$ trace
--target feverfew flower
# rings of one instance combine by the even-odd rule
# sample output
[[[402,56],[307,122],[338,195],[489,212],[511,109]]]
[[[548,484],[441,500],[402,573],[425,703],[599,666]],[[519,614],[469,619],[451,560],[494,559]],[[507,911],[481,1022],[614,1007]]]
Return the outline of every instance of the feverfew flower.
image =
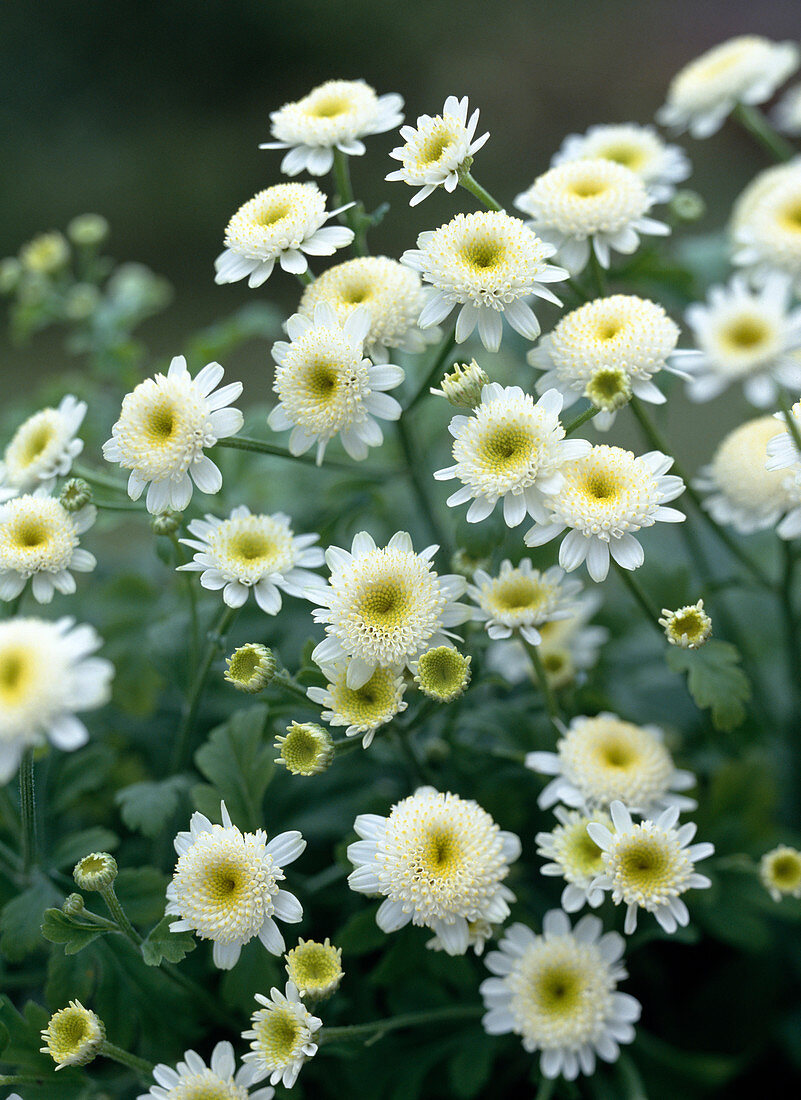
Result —
[[[779,902],[783,896],[791,896],[801,899],[801,851],[786,845],[780,845],[762,856],[759,868],[760,879],[774,901]]]
[[[483,388],[490,383],[490,378],[474,359],[469,363],[455,363],[443,377],[439,388],[430,387],[430,391],[432,395],[444,397],[455,407],[473,410],[481,404]]]
[[[468,921],[468,943],[467,950],[472,949],[477,957],[482,955],[487,941],[495,935],[495,928],[491,923],[482,919],[474,921]],[[439,936],[436,935],[426,942],[426,948],[435,951],[446,951],[445,945]]]
[[[515,897],[503,883],[509,872],[509,864],[518,858],[521,848],[518,836],[502,830],[476,802],[424,787],[392,807],[388,819],[372,814],[358,816],[353,827],[362,839],[348,847],[347,854],[355,868],[347,881],[355,892],[385,895],[376,917],[378,926],[388,934],[410,923],[432,929],[449,955],[465,954],[469,944],[469,922],[481,920],[500,924],[509,914],[509,903]]]
[[[489,351],[497,351],[501,342],[503,317],[520,334],[533,341],[539,334],[540,325],[529,304],[524,300],[533,294],[560,305],[560,300],[541,284],[567,279],[567,272],[546,262],[555,251],[553,246],[545,243],[518,219],[503,212],[479,212],[458,215],[437,230],[420,233],[416,249],[405,251],[401,261],[419,272],[435,289],[419,317],[418,323],[423,330],[442,322],[456,305],[460,305],[455,331],[457,343],[465,342],[477,326],[482,343]]]
[[[607,814],[600,812],[589,815],[557,806],[554,811],[559,823],[551,832],[540,832],[536,835],[537,853],[550,861],[541,867],[541,872],[544,876],[564,878],[566,883],[561,896],[561,906],[567,913],[576,912],[586,904],[593,908],[601,906],[604,896],[603,891],[593,885],[594,879],[605,871],[601,851],[587,832],[587,825],[594,821],[610,826],[612,822]]]
[[[276,615],[282,607],[281,591],[302,598],[307,588],[322,583],[321,577],[309,570],[322,564],[325,558],[322,549],[313,545],[319,538],[318,534],[294,535],[287,515],[278,512],[272,515],[252,514],[245,505],[233,509],[228,519],[221,520],[211,515],[190,522],[187,529],[193,538],[179,540],[196,551],[192,561],[177,570],[200,571],[200,585],[211,590],[222,590],[224,602],[231,607],[242,607],[251,589],[259,607],[268,614]]]
[[[322,605],[314,611],[315,621],[326,623],[327,638],[316,647],[311,656],[322,667],[349,659],[346,677],[347,686],[356,689],[367,683],[378,668],[409,665],[423,650],[442,643],[450,636],[448,629],[472,618],[472,609],[456,601],[467,586],[464,578],[457,575],[438,576],[430,564],[438,547],[431,546],[416,554],[407,532],[396,532],[385,548],[378,548],[368,532],[360,532],[354,538],[350,552],[331,546],[325,553],[331,574],[328,586],[306,593],[309,599]]]
[[[452,646],[443,645],[432,648],[423,653],[417,661],[413,662],[410,670],[413,674],[418,689],[428,698],[438,703],[448,703],[463,695],[471,679],[471,657],[464,655]]]
[[[546,499],[551,515],[547,524],[533,526],[524,537],[528,546],[542,545],[569,529],[569,533],[560,546],[559,563],[567,572],[576,569],[586,560],[589,575],[595,581],[604,581],[608,572],[610,555],[622,568],[634,570],[643,563],[645,553],[633,533],[658,521],[681,522],[685,518],[683,513],[664,506],[685,491],[681,478],[665,474],[674,460],[656,450],[639,457],[621,448],[599,445],[593,446],[587,456],[565,463],[560,470],[565,482],[559,492]]]
[[[363,81],[330,80],[317,87],[299,101],[288,103],[270,114],[272,134],[276,141],[261,144],[260,149],[289,149],[281,163],[281,171],[293,177],[305,170],[317,177],[332,170],[335,149],[349,156],[363,155],[366,151],[362,138],[394,129],[402,120],[403,97],[394,93],[377,96],[374,90]]]
[[[786,91],[772,112],[772,119],[777,129],[792,135],[797,135],[801,133],[801,84],[796,84]]]
[[[775,274],[767,278],[759,290],[751,289],[743,278],[735,277],[727,287],[713,287],[709,292],[707,305],[696,303],[687,310],[686,317],[695,339],[696,349],[674,351],[673,362],[690,375],[687,391],[691,401],[705,401],[717,396],[733,382],[741,380],[746,398],[756,407],[767,407],[776,401],[777,387],[784,386],[801,390],[801,361],[795,353],[801,346],[801,308],[791,309],[792,289],[787,276]]]
[[[273,388],[280,400],[268,417],[268,425],[276,431],[290,430],[289,449],[293,455],[303,454],[316,444],[316,462],[321,465],[328,442],[337,434],[348,454],[357,461],[366,458],[370,447],[381,446],[383,433],[377,419],[398,420],[402,411],[399,402],[385,392],[398,386],[405,379],[402,368],[389,364],[374,365],[364,352],[364,342],[370,328],[370,310],[360,306],[343,321],[338,320],[334,309],[324,301],[315,305],[313,319],[298,313],[288,320],[286,327],[290,342],[280,341],[273,344],[272,353],[276,366]]]
[[[314,702],[325,707],[320,717],[334,726],[346,726],[346,737],[362,736],[363,747],[367,749],[371,745],[377,730],[407,708],[407,704],[403,699],[405,683],[398,667],[377,667],[366,682],[355,688],[348,686],[348,663],[344,661],[331,666],[323,665],[322,670],[328,682],[325,689],[313,686],[307,689],[307,695]]]
[[[12,777],[26,748],[50,742],[63,751],[73,751],[87,742],[89,733],[74,712],[99,708],[109,700],[113,667],[111,662],[91,655],[101,646],[101,640],[92,627],[85,625],[76,626],[73,618],[63,618],[54,622],[19,617],[0,622],[0,783],[6,783]]]
[[[73,461],[83,451],[83,441],[75,437],[87,410],[87,404],[68,394],[61,401],[57,409],[45,408],[31,416],[19,427],[5,450],[0,466],[0,501],[40,488],[48,492],[52,490],[58,476],[67,476]]]
[[[565,162],[550,169],[536,179],[529,189],[516,197],[515,206],[531,218],[527,224],[556,250],[558,260],[572,275],[581,272],[589,261],[591,244],[599,264],[606,269],[610,264],[610,249],[625,254],[633,253],[639,247],[639,235],[667,235],[670,231],[667,225],[646,216],[655,201],[638,175],[628,168],[607,159],[597,158]]]
[[[91,527],[96,517],[96,508],[90,504],[74,512],[67,511],[59,500],[46,496],[41,489],[32,495],[19,496],[0,505],[0,600],[12,600],[21,593],[30,578],[33,597],[40,603],[50,603],[55,591],[71,595],[76,589],[76,583],[71,571],[88,572],[94,569],[96,562],[95,556],[79,547],[79,536]]]
[[[777,525],[776,531],[780,538],[788,540],[801,536],[801,457],[796,439],[788,429],[769,439],[767,443],[767,456],[766,468],[770,477],[773,471],[787,471],[783,485],[783,491],[792,507]],[[801,402],[795,402],[790,412],[797,431],[801,433]],[[784,413],[776,413],[773,418],[786,428],[787,422]]]
[[[250,1040],[250,1051],[242,1057],[249,1069],[248,1080],[255,1083],[269,1076],[271,1084],[281,1083],[286,1088],[292,1088],[304,1063],[316,1054],[318,1047],[313,1037],[322,1025],[322,1020],[312,1015],[301,1001],[296,986],[291,981],[286,984],[284,995],[273,986],[269,998],[257,993],[254,999],[263,1006],[251,1016],[252,1029],[242,1032],[242,1037]]]
[[[580,919],[573,930],[564,911],[552,910],[545,914],[541,937],[523,924],[512,924],[499,944],[499,950],[487,955],[486,966],[496,977],[485,980],[480,987],[487,1011],[483,1019],[484,1030],[491,1035],[513,1032],[520,1036],[526,1052],[540,1051],[540,1071],[544,1077],[574,1079],[581,1073],[589,1076],[595,1071],[596,1057],[611,1063],[618,1059],[620,1045],[634,1040],[633,1023],[640,1019],[641,1005],[633,996],[617,991],[617,984],[628,976],[621,960],[624,949],[624,938],[614,932],[603,934],[601,919],[588,915]]]
[[[324,727],[314,723],[298,723],[293,721],[287,728],[285,735],[277,737],[273,747],[280,753],[274,762],[285,766],[291,775],[309,776],[320,773],[328,768],[334,759],[335,749],[330,735]]]
[[[326,213],[326,196],[312,183],[290,183],[275,185],[260,192],[241,206],[231,218],[225,232],[225,249],[215,260],[215,282],[219,284],[235,282],[247,277],[249,288],[260,287],[270,277],[277,259],[282,269],[292,274],[302,274],[308,270],[308,256],[328,256],[351,243],[354,235],[351,229],[340,226],[325,226],[326,222],[348,207],[341,207]]]
[[[236,434],[242,428],[243,416],[239,410],[227,407],[242,393],[242,383],[236,382],[217,389],[225,371],[218,363],[207,364],[194,379],[190,376],[184,356],[173,357],[166,376],[161,373],[140,383],[123,400],[120,416],[112,428],[112,436],[103,446],[103,457],[131,471],[128,483],[128,495],[136,501],[147,486],[146,507],[152,513],[185,509],[191,500],[194,483],[201,492],[213,494],[221,490],[222,478],[218,467],[204,452],[219,440]]]
[[[555,390],[546,391],[537,402],[517,386],[506,387],[491,382],[481,390],[481,402],[472,416],[457,415],[451,420],[449,431],[454,438],[452,450],[455,464],[435,472],[436,480],[459,480],[463,487],[449,497],[447,503],[453,507],[472,501],[466,517],[468,522],[477,523],[491,515],[499,501],[503,501],[504,520],[509,527],[518,526],[527,515],[543,523],[548,518],[545,496],[559,490],[563,483],[561,468],[566,461],[589,454],[590,444],[585,440],[566,440],[559,417],[562,407],[562,396]]]
[[[296,987],[300,995],[313,1001],[317,1001],[328,997],[338,989],[344,975],[341,963],[342,950],[331,944],[327,936],[324,942],[320,942],[299,938],[298,945],[285,955],[285,966],[288,978]]]
[[[733,240],[732,263],[742,268],[747,278],[759,285],[779,272],[784,274],[792,281],[796,294],[801,293],[801,156],[787,163],[768,169],[759,174],[744,191],[734,206],[730,229]]]
[[[675,611],[662,609],[663,617],[658,620],[659,625],[663,627],[667,639],[670,644],[683,648],[698,649],[705,643],[712,633],[712,620],[704,610],[704,601],[700,598],[695,604],[682,606]]]
[[[460,169],[468,166],[473,156],[489,140],[489,131],[475,139],[479,115],[477,108],[468,119],[468,96],[460,100],[450,95],[446,100],[441,114],[433,117],[424,115],[418,117],[416,129],[410,126],[403,126],[399,132],[405,144],[392,150],[390,156],[402,163],[403,167],[390,173],[384,178],[388,181],[400,180],[411,186],[420,188],[409,202],[411,206],[417,205],[432,193],[439,185],[451,193],[458,186]]]
[[[525,558],[515,568],[508,559],[502,562],[498,575],[494,577],[479,568],[475,571],[472,584],[468,584],[467,593],[478,606],[476,618],[484,623],[489,637],[494,640],[508,638],[516,631],[531,645],[539,645],[541,637],[538,627],[549,621],[570,617],[575,599],[582,587],[579,581],[565,579],[563,570],[557,566],[542,572],[533,568],[531,560]]]
[[[244,1064],[237,1070],[233,1048],[228,1041],[217,1043],[213,1050],[208,1068],[200,1056],[193,1050],[185,1050],[183,1059],[174,1068],[162,1063],[154,1066],[153,1075],[156,1082],[147,1093],[140,1094],[137,1100],[202,1100],[207,1097],[211,1100],[272,1100],[275,1090],[269,1086],[252,1091],[248,1087],[253,1072]]]
[[[683,181],[690,175],[691,167],[686,154],[679,146],[666,144],[654,127],[628,123],[624,124],[606,124],[591,126],[584,135],[571,134],[566,137],[559,151],[552,158],[551,165],[556,166],[570,161],[600,158],[620,164],[639,175],[655,202],[666,202],[674,195],[676,183]]]
[[[624,931],[629,935],[636,929],[638,908],[653,913],[660,926],[669,934],[689,923],[689,913],[681,896],[690,889],[711,887],[710,878],[695,872],[695,864],[715,853],[712,843],[689,844],[696,832],[696,825],[691,822],[675,828],[680,812],[677,805],[667,809],[655,821],[647,820],[635,825],[623,802],[615,800],[611,803],[612,830],[597,822],[587,825],[588,834],[602,850],[605,872],[595,880],[594,886],[611,892],[613,903],[627,905]]]
[[[555,388],[561,393],[568,407],[584,396],[603,409],[592,422],[600,430],[607,430],[614,422],[616,408],[625,403],[632,394],[649,403],[662,404],[666,398],[651,380],[663,368],[681,374],[667,361],[679,338],[679,329],[658,303],[632,295],[618,294],[588,302],[563,316],[552,331],[541,340],[527,355],[528,364],[546,373],[536,382],[539,393]],[[610,371],[621,371],[625,379],[605,397],[603,389],[603,374]]]
[[[234,650],[230,657],[226,658],[227,667],[223,674],[225,680],[230,683],[238,690],[251,694],[259,693],[273,678],[278,664],[271,650],[260,643],[247,643]]]
[[[43,1053],[50,1055],[56,1064],[56,1070],[72,1066],[80,1066],[88,1064],[100,1053],[105,1039],[105,1028],[99,1017],[93,1011],[86,1009],[78,1000],[73,1000],[64,1008],[52,1015],[46,1028],[41,1031],[41,1036],[46,1045],[39,1049]]]
[[[665,104],[657,113],[657,121],[678,131],[689,130],[694,138],[706,138],[718,131],[725,119],[738,103],[757,104],[768,100],[775,90],[799,65],[799,50],[794,42],[775,43],[761,36],[748,35],[733,38],[712,48],[688,64],[672,79]]]
[[[614,800],[623,800],[635,812],[645,816],[670,808],[695,809],[697,802],[678,793],[695,785],[695,777],[689,772],[676,769],[670,754],[664,745],[662,731],[656,726],[640,726],[622,720],[612,713],[603,712],[595,717],[580,716],[573,719],[554,752],[534,752],[527,754],[524,764],[534,772],[556,776],[541,792],[537,804],[544,809],[558,803],[590,813],[598,809],[607,809]]]
[[[214,824],[198,811],[191,816],[189,832],[178,832],[174,844],[179,857],[167,890],[166,915],[179,917],[169,925],[173,932],[193,931],[199,938],[213,940],[213,963],[221,969],[231,969],[239,958],[242,947],[256,935],[271,954],[280,955],[286,950],[284,940],[273,918],[294,923],[302,920],[302,908],[296,897],[278,885],[285,877],[283,868],[298,858],[307,845],[298,831],[283,832],[268,842],[266,832],[243,833],[233,825],[223,801],[221,805],[222,825]]]

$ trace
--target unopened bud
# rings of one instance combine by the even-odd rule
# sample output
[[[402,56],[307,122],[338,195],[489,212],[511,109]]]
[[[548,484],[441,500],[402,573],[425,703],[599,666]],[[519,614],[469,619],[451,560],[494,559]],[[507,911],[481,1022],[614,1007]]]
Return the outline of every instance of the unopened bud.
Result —
[[[59,496],[60,502],[67,512],[76,512],[92,502],[92,490],[88,483],[80,478],[71,478],[64,485]]]
[[[285,736],[277,736],[274,747],[281,753],[274,762],[283,764],[292,775],[308,776],[320,773],[329,767],[334,757],[334,747],[329,732],[323,727],[313,723],[302,723],[292,722]]]
[[[237,648],[226,660],[227,667],[223,678],[240,691],[253,694],[260,692],[273,679],[276,669],[276,660],[270,649],[260,643],[248,643]]]
[[[444,375],[439,389],[431,388],[430,392],[435,395],[444,397],[453,405],[460,408],[474,409],[481,403],[482,388],[490,382],[489,377],[476,361],[472,360],[469,364],[461,363],[454,364],[451,371]]]
[[[168,536],[177,532],[181,525],[182,521],[182,513],[177,511],[167,510],[166,511],[153,516],[151,520],[151,527],[155,534],[159,535]]]
[[[103,852],[99,853],[92,853],[86,856],[76,864],[73,873],[74,880],[81,889],[100,892],[108,889],[113,883],[117,875],[117,864],[115,858],[108,853]]]
[[[105,1029],[103,1023],[95,1013],[87,1009],[78,1001],[74,1000],[51,1017],[46,1028],[41,1031],[41,1036],[46,1045],[40,1048],[42,1053],[49,1054],[56,1064],[56,1070],[70,1066],[82,1066],[92,1061],[101,1050],[105,1037]]]
[[[712,619],[705,613],[703,600],[698,600],[695,605],[687,605],[675,611],[667,609],[662,610],[663,617],[658,620],[663,629],[670,644],[686,648],[695,649],[703,645],[712,633]]]

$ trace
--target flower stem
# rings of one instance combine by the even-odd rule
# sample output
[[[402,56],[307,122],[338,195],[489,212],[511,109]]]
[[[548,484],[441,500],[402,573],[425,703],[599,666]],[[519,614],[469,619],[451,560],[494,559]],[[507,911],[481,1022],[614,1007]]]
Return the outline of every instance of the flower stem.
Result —
[[[563,724],[559,707],[553,689],[548,681],[547,674],[538,651],[538,647],[521,638],[532,662],[539,687],[542,693],[549,719],[557,734],[561,736]]]
[[[793,591],[795,572],[798,560],[793,544],[782,539],[782,545],[784,560],[784,569],[779,599],[785,630],[791,689],[797,698],[801,681],[801,648],[799,644],[798,626],[794,609]]]
[[[100,893],[111,915],[123,933],[138,947],[142,944],[143,938],[134,927],[118,899],[112,883],[104,889]]]
[[[801,458],[801,431],[794,415],[786,392],[779,387],[777,397],[778,403],[781,410],[796,449]]]
[[[502,212],[504,208],[497,202],[491,194],[476,181],[469,171],[459,171],[459,181],[460,185],[472,194],[485,206],[491,211]]]
[[[556,1084],[556,1078],[542,1078],[538,1087],[535,1100],[549,1100],[553,1095]]]
[[[596,416],[602,410],[591,404],[587,409],[565,425],[564,426],[565,437],[570,435],[581,426]]]
[[[309,454],[293,455],[285,448],[264,441],[241,436],[218,439],[216,446],[265,454],[292,460],[313,466],[317,465],[314,456]],[[360,477],[375,480],[382,480],[387,477],[394,476],[396,471],[385,469],[366,468],[362,469],[356,465],[327,459],[319,468],[326,469],[342,470]]]
[[[189,571],[182,574],[185,585],[189,610],[191,627],[191,644],[190,659],[192,668],[196,666],[198,658],[199,634],[199,624],[197,606],[197,597],[194,577]],[[188,558],[174,531],[168,536],[174,548],[179,566],[187,563]]]
[[[737,105],[732,113],[734,118],[777,160],[784,162],[791,160],[797,154],[791,143],[787,141],[773,128],[764,115],[757,107],[741,103]]]
[[[20,764],[19,779],[20,803],[22,872],[25,878],[29,879],[32,868],[37,860],[37,836],[34,773],[34,748],[29,748],[24,751]]]
[[[640,584],[634,577],[630,570],[625,569],[612,559],[612,563],[631,594],[642,610],[647,620],[652,624],[663,640],[665,640],[658,622],[660,613]]]
[[[127,494],[127,488],[126,484],[111,476],[105,474],[101,472],[90,469],[80,464],[74,464],[72,468],[72,474],[88,482],[126,494]]]
[[[429,479],[424,477],[419,468],[418,461],[421,451],[417,443],[412,437],[408,424],[402,416],[397,422],[397,431],[406,466],[405,472],[411,484],[429,530],[439,545],[446,550],[450,550],[450,536],[443,526],[429,496]]]
[[[21,605],[23,601],[24,593],[24,588],[16,597],[5,605],[7,613],[6,617],[10,619],[15,617],[19,613]]]
[[[607,281],[606,274],[599,261],[593,246],[590,247],[589,265],[592,277],[597,293],[598,297],[604,297],[607,293]]]
[[[100,1054],[133,1070],[146,1080],[152,1076],[154,1065],[146,1060],[132,1054],[104,1039],[100,1049]]]
[[[279,670],[274,676],[271,683],[280,687],[301,700],[306,704],[310,706],[310,701],[304,688],[296,682],[286,670]]]
[[[460,1005],[434,1010],[407,1014],[362,1024],[333,1027],[324,1027],[319,1034],[320,1045],[336,1041],[355,1041],[374,1036],[379,1038],[389,1031],[447,1021],[472,1018],[477,1018],[485,1011],[479,1006],[470,1006]]]
[[[308,268],[303,272],[296,273],[299,281],[304,287],[309,285],[314,282],[314,276]]]
[[[350,175],[348,156],[335,147],[334,151],[333,174],[336,190],[340,204],[354,203],[354,195]],[[353,249],[357,255],[362,256],[367,254],[365,235],[366,228],[362,213],[358,206],[351,206],[344,214],[347,223],[354,233]]]
[[[404,411],[408,412],[415,407],[422,397],[426,395],[432,382],[437,381],[455,345],[455,329],[452,329],[445,337],[439,347],[431,367],[420,386],[409,402]]]

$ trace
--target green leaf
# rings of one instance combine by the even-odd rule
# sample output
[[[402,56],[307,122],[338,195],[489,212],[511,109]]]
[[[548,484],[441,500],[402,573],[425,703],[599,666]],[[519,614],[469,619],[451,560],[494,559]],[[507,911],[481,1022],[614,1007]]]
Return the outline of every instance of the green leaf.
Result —
[[[1,995],[0,1000],[0,1060],[22,1074],[33,1075],[42,1079],[35,1084],[35,1095],[38,1100],[73,1100],[86,1095],[85,1077],[80,1070],[68,1067],[54,1074],[54,1064],[48,1055],[41,1053],[41,1030],[47,1026],[50,1012],[34,1002],[27,1002],[22,1016],[11,1003],[7,996]],[[26,1085],[25,1096],[33,1097],[34,1091]]]
[[[136,925],[150,926],[160,920],[164,912],[167,877],[155,867],[146,866],[139,868],[127,868],[119,872],[115,884],[115,890],[119,899],[131,921]]]
[[[152,839],[159,835],[177,808],[180,795],[188,786],[186,776],[176,775],[161,781],[148,781],[131,784],[116,793],[115,800],[120,809],[122,819],[128,828]]]
[[[44,913],[41,925],[42,935],[50,942],[63,945],[65,954],[70,955],[75,954],[99,937],[105,934],[108,930],[90,922],[65,914],[61,909],[49,908]]]
[[[449,1078],[453,1095],[461,1100],[468,1100],[478,1094],[489,1079],[496,1051],[494,1042],[477,1038],[468,1043],[461,1044],[449,1067]]]
[[[119,839],[115,833],[108,829],[98,826],[71,834],[65,837],[56,844],[51,854],[51,860],[52,866],[58,869],[74,865],[84,856],[92,852],[103,851],[113,851],[119,844]]]
[[[190,931],[175,933],[170,931],[170,922],[176,918],[165,915],[162,919],[151,931],[142,945],[142,953],[145,963],[149,966],[158,966],[164,958],[167,962],[178,963],[190,952],[195,948],[197,944],[194,936]]]
[[[44,945],[41,932],[41,924],[44,911],[60,897],[49,882],[40,879],[5,905],[0,918],[0,949],[7,959],[17,962]]]
[[[674,672],[687,674],[687,686],[697,706],[702,709],[710,709],[713,724],[717,730],[729,731],[741,724],[746,714],[745,705],[751,694],[750,684],[739,664],[740,654],[736,647],[727,642],[712,640],[697,650],[672,647],[667,656],[667,663]]]
[[[265,792],[274,772],[273,747],[263,736],[268,713],[266,705],[259,704],[248,709],[235,712],[228,721],[212,730],[208,740],[195,754],[195,762],[198,769],[209,781],[210,785],[198,785],[192,792],[195,803],[201,811],[216,820],[219,814],[219,802],[224,800],[233,822],[252,831],[262,825],[262,803]]]
[[[334,938],[334,942],[341,948],[346,958],[349,956],[356,957],[386,946],[386,934],[382,932],[376,923],[374,907],[359,910],[352,916]]]

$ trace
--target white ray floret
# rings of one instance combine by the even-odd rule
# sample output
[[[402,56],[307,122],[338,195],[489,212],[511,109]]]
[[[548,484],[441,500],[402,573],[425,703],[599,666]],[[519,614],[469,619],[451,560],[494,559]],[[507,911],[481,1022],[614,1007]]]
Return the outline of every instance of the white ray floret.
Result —
[[[801,134],[801,84],[795,84],[786,91],[773,110],[772,115],[772,120],[778,129],[788,134],[796,136]]]
[[[483,1019],[484,1030],[491,1035],[511,1033],[519,1035],[526,1052],[540,1052],[540,1071],[546,1079],[561,1076],[573,1081],[579,1074],[590,1075],[595,1071],[597,1057],[610,1064],[618,1059],[621,1045],[634,1040],[634,1024],[640,1017],[641,1005],[633,996],[617,991],[617,984],[628,976],[622,962],[625,941],[617,932],[604,933],[599,917],[584,915],[572,929],[570,920],[562,910],[551,910],[544,915],[542,936],[520,923],[511,926],[499,944],[499,950],[488,954],[486,964],[494,977],[485,980],[480,987],[487,1011]]]
[[[801,292],[801,157],[796,157],[792,161],[763,171],[749,184],[735,204],[730,225],[730,230],[733,242],[732,263],[742,269],[749,281],[760,285],[771,279],[778,273],[782,273],[790,279],[797,297]]]
[[[247,1087],[253,1072],[245,1063],[237,1069],[233,1047],[228,1041],[216,1043],[208,1066],[194,1050],[185,1050],[183,1058],[174,1068],[162,1063],[154,1066],[153,1075],[156,1082],[147,1093],[140,1094],[137,1100],[228,1100],[272,1100],[276,1091],[269,1086],[252,1090]]]
[[[639,175],[655,202],[666,202],[673,196],[677,183],[686,179],[691,171],[689,159],[682,148],[666,143],[653,126],[646,126],[634,123],[619,124],[603,124],[592,126],[583,134],[571,134],[566,137],[560,149],[552,158],[551,165],[555,166],[575,160],[605,159],[622,165]]]
[[[587,832],[587,825],[594,821],[610,826],[611,818],[600,810],[591,815],[557,806],[554,811],[558,824],[549,832],[539,832],[536,836],[537,854],[550,861],[540,867],[543,876],[563,878],[566,884],[561,895],[561,907],[568,913],[576,912],[586,904],[593,908],[599,907],[604,899],[604,892],[593,885],[594,879],[604,871],[601,851]]]
[[[328,682],[325,688],[313,686],[307,689],[307,695],[314,702],[325,707],[321,715],[322,719],[334,726],[346,726],[346,737],[361,736],[364,749],[371,745],[377,730],[407,708],[407,704],[403,699],[405,691],[405,683],[400,669],[392,667],[377,668],[366,682],[356,688],[349,687],[347,682],[348,670],[347,661],[336,665],[323,666],[322,670]]]
[[[83,451],[83,441],[76,436],[87,410],[87,404],[67,394],[56,408],[47,407],[32,415],[19,427],[6,448],[0,466],[0,502],[14,496],[40,488],[48,492],[52,490],[58,476],[67,476],[73,461]]]
[[[801,852],[797,849],[783,844],[762,855],[759,866],[759,876],[763,885],[768,891],[775,902],[780,902],[783,897],[790,896],[801,899]]]
[[[254,995],[256,1000],[263,1007],[255,1011],[251,1018],[252,1028],[242,1033],[242,1037],[250,1040],[250,1051],[242,1057],[248,1069],[246,1080],[256,1083],[269,1076],[271,1084],[281,1083],[287,1089],[292,1089],[305,1062],[316,1054],[318,1047],[314,1036],[322,1025],[322,1020],[311,1014],[300,999],[296,986],[291,981],[286,983],[284,994],[273,986],[269,998],[259,994]]]
[[[93,505],[87,505],[75,512],[68,512],[59,500],[50,497],[41,489],[32,494],[19,496],[0,505],[0,600],[8,601],[17,598],[30,579],[33,596],[40,603],[50,603],[55,591],[69,595],[77,589],[72,572],[91,572],[97,563],[93,554],[79,547],[79,537],[94,524],[97,510]]]
[[[475,617],[484,623],[488,634],[493,640],[509,638],[516,632],[531,645],[539,645],[542,639],[539,628],[548,622],[570,617],[575,607],[575,601],[582,587],[579,581],[565,579],[564,571],[558,565],[543,572],[534,569],[530,559],[524,558],[515,568],[508,559],[502,562],[498,575],[494,577],[479,568],[475,571],[472,584],[468,584],[467,593],[478,606]]]

